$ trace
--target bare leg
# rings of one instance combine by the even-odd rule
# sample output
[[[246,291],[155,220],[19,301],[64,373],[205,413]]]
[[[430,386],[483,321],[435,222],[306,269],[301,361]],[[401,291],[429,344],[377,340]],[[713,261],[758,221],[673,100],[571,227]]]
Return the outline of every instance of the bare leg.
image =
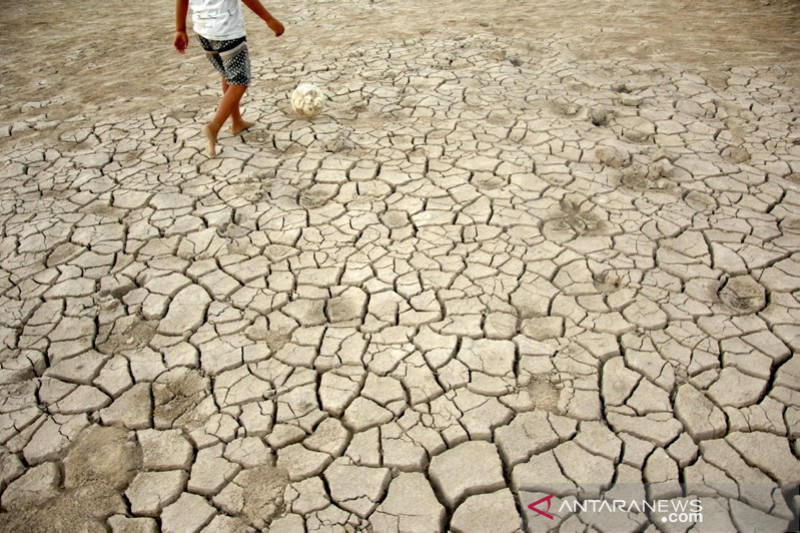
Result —
[[[255,122],[251,122],[243,120],[238,101],[237,104],[234,108],[231,114],[231,126],[230,130],[233,135],[237,135],[243,131],[253,126]],[[223,94],[227,91],[230,86],[223,76],[222,81],[222,86]]]
[[[229,116],[231,116],[234,110],[238,110],[239,103],[247,88],[246,86],[240,85],[229,85],[227,90],[224,93],[214,117],[210,123],[203,127],[203,132],[207,139],[207,153],[209,157],[215,157],[216,153],[216,142],[218,134],[222,126]]]

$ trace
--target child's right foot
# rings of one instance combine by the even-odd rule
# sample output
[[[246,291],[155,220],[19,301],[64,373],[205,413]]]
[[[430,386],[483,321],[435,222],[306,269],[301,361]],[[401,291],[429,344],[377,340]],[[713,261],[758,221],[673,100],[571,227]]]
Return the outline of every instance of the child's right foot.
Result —
[[[256,123],[242,120],[241,122],[236,123],[232,124],[230,130],[233,135],[237,135],[255,125]]]
[[[206,151],[209,158],[214,158],[216,155],[216,143],[218,131],[214,131],[210,123],[202,127],[202,131],[205,136],[207,140],[207,144]]]

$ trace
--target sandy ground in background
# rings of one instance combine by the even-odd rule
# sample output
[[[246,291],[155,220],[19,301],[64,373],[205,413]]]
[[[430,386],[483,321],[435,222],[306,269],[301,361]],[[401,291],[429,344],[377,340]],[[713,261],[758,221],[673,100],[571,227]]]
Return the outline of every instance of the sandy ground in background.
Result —
[[[521,53],[553,35],[562,36],[579,58],[627,58],[695,64],[722,69],[745,65],[795,65],[800,56],[800,3],[796,0],[760,0],[674,1],[632,0],[620,1],[559,0],[529,1],[496,0],[485,2],[458,0],[322,0],[314,2],[267,1],[265,5],[287,26],[287,33],[278,41],[252,12],[247,15],[248,32],[254,57],[274,54],[289,62],[301,58],[309,47],[326,47],[332,55],[351,46],[389,38],[443,35],[468,35],[478,32],[489,32],[517,40]],[[22,106],[47,102],[48,121],[72,120],[47,132],[31,132],[32,140],[55,140],[63,131],[105,119],[152,112],[184,105],[191,108],[213,108],[217,95],[194,96],[185,88],[218,84],[195,40],[185,58],[170,48],[174,26],[174,3],[169,0],[148,0],[139,2],[72,0],[1,0],[0,5],[0,44],[4,53],[0,61],[0,124],[12,124],[19,119]],[[255,82],[252,91],[270,90],[270,85]],[[800,83],[795,70],[784,83]],[[297,64],[298,79],[302,78],[302,63]]]

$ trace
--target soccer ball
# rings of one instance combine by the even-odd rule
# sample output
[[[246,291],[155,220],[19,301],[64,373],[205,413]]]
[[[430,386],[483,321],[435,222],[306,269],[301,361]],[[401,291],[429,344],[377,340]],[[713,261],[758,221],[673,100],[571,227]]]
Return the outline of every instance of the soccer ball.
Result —
[[[316,86],[310,83],[301,83],[293,92],[291,98],[292,109],[296,114],[305,119],[310,119],[319,115],[323,111],[325,97],[322,91]]]

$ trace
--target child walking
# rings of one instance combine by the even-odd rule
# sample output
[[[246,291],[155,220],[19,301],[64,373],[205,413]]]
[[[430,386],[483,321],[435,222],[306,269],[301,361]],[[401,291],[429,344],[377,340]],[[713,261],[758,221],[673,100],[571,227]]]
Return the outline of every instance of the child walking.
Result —
[[[207,153],[210,158],[215,157],[217,136],[227,118],[231,117],[231,131],[235,136],[253,125],[242,118],[239,106],[240,101],[250,83],[250,62],[246,39],[245,26],[242,6],[242,2],[264,21],[277,37],[283,34],[285,27],[266,10],[259,0],[176,0],[176,30],[173,43],[174,47],[182,55],[189,44],[186,29],[186,15],[191,4],[193,28],[211,64],[222,74],[222,87],[223,95],[212,121],[203,127],[202,131],[207,140]]]

